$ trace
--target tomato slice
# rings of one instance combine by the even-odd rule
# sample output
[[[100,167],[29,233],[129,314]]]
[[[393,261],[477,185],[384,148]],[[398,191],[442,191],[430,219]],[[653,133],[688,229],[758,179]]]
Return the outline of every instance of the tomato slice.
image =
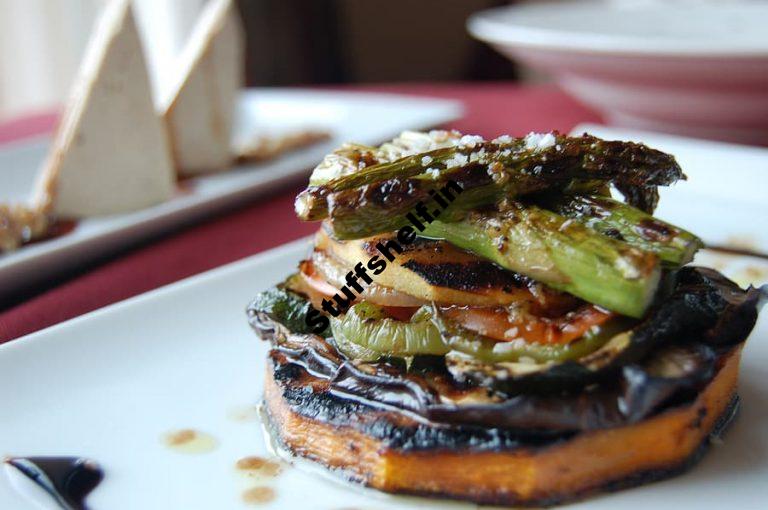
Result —
[[[327,282],[315,271],[313,263],[309,260],[305,260],[300,263],[300,275],[304,283],[315,292],[329,298],[341,291]]]
[[[418,307],[405,307],[385,306],[381,306],[385,313],[391,318],[401,321],[406,322],[410,321],[415,312],[420,308]]]
[[[455,321],[465,328],[499,341],[509,341],[521,339],[529,343],[550,344],[566,344],[584,336],[592,327],[599,327],[615,316],[613,312],[607,311],[593,305],[585,305],[557,318],[535,316],[529,313],[511,314],[507,308],[478,308],[453,306],[441,308],[445,316]]]

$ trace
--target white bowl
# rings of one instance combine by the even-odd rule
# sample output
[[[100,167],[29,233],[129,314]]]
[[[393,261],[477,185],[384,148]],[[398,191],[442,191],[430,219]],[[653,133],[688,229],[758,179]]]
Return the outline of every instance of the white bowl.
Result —
[[[711,1],[606,0],[600,1],[527,3],[479,12],[468,19],[468,29],[472,35],[488,43],[510,58],[551,74],[567,92],[603,113],[608,121],[618,125],[754,144],[768,144],[768,2],[750,1]]]

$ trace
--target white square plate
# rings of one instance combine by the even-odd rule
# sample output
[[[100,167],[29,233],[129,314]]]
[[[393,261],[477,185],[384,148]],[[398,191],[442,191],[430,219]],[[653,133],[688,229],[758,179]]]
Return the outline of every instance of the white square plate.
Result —
[[[373,145],[389,139],[406,129],[428,128],[457,118],[463,112],[460,103],[446,100],[383,94],[291,89],[258,89],[245,91],[240,98],[235,134],[236,140],[260,133],[274,135],[294,129],[316,128],[330,131],[332,139],[261,164],[240,166],[227,172],[195,178],[186,183],[184,192],[165,203],[129,214],[87,219],[79,222],[74,231],[48,241],[36,243],[9,254],[0,254],[0,300],[23,286],[27,286],[117,249],[211,214],[215,211],[267,193],[281,185],[304,176],[331,150],[347,140]],[[46,154],[50,140],[48,136],[0,146],[0,202],[21,202],[28,199],[37,172]]]
[[[83,455],[100,461],[106,472],[105,480],[88,499],[93,509],[246,509],[240,494],[255,483],[245,480],[233,466],[243,456],[269,456],[257,417],[246,421],[236,416],[260,399],[267,346],[248,327],[244,310],[247,303],[260,290],[274,284],[293,271],[300,258],[308,253],[308,240],[302,240],[109,307],[0,347],[0,455]],[[768,482],[768,390],[764,384],[768,375],[768,315],[763,315],[745,350],[741,382],[742,412],[720,446],[714,447],[699,465],[682,477],[582,502],[572,508],[606,509],[691,508],[721,510],[725,508],[759,508]],[[341,484],[302,469],[288,467],[276,479],[261,483],[274,489],[277,496],[271,507],[289,509],[337,510],[342,508],[379,509],[446,508],[447,502],[386,495]],[[170,450],[160,439],[165,432],[190,428],[211,434],[220,445],[207,454],[183,454]],[[706,255],[702,257],[740,279],[757,268],[768,280],[768,261]],[[4,477],[0,477],[0,509],[30,509]],[[471,508],[475,506],[451,502],[451,508]]]

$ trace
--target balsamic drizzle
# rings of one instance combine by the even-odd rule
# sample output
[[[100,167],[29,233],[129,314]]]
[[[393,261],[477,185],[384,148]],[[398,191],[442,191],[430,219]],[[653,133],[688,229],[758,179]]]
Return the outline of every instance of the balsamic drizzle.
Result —
[[[63,510],[87,510],[85,499],[103,479],[104,473],[97,463],[91,460],[78,457],[10,457],[5,459],[5,463],[13,467],[48,493]]]

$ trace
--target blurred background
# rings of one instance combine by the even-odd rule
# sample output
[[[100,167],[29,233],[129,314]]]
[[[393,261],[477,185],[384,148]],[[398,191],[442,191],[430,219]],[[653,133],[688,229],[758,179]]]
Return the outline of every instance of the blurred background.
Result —
[[[552,79],[562,90],[599,114],[607,124],[768,146],[768,0],[238,0],[247,36],[246,76],[248,86],[309,86],[353,83],[422,82],[432,85],[448,82],[502,81],[510,85]],[[0,119],[53,109],[63,104],[94,21],[105,0],[0,0]],[[174,59],[185,43],[206,0],[133,0],[157,97],[164,97],[162,85],[173,82]]]
[[[246,29],[248,49],[247,74],[248,85],[266,86],[407,81],[449,81],[517,79],[520,75],[515,65],[483,43],[470,37],[465,27],[467,16],[479,10],[511,2],[496,0],[240,0],[240,8]],[[57,107],[65,99],[89,36],[91,27],[105,0],[0,0],[0,119]],[[167,64],[183,45],[206,0],[134,0],[155,82],[162,80]]]
[[[329,88],[331,92],[277,90],[248,95],[244,104],[278,105],[272,108],[238,107],[267,136],[318,125],[333,132],[335,145],[348,140],[376,144],[404,129],[440,125],[493,138],[504,132],[518,137],[534,131],[586,129],[601,137],[643,140],[677,155],[689,173],[694,192],[663,202],[662,217],[706,235],[708,242],[768,254],[768,234],[753,219],[765,216],[762,191],[768,171],[766,148],[724,146],[706,150],[695,140],[680,141],[648,131],[768,147],[768,0],[232,0],[238,3],[247,43],[245,68],[248,86]],[[48,147],[48,139],[36,136],[52,132],[76,76],[96,18],[109,0],[0,0],[0,144],[30,139],[0,153],[0,169],[7,171],[0,185],[0,202],[25,200]],[[0,341],[41,327],[41,317],[49,324],[74,315],[312,233],[314,226],[296,221],[292,206],[299,185],[266,196],[259,172],[266,170],[268,184],[287,183],[286,168],[296,177],[321,159],[331,141],[278,161],[258,165],[252,181],[232,179],[233,186],[254,181],[252,203],[200,226],[138,250],[131,263],[106,261],[95,286],[80,299],[44,300],[15,319],[16,329],[4,326],[0,301]],[[156,95],[179,78],[176,60],[208,0],[132,0]],[[79,275],[71,271],[57,280],[48,279],[15,299],[19,303]],[[68,255],[82,275],[91,270],[74,242]],[[63,289],[62,298],[89,288],[86,281]],[[146,230],[130,227],[136,238],[155,235]],[[15,188],[6,177],[11,173],[20,176]],[[39,265],[28,264],[37,277],[46,259]],[[94,221],[110,234],[113,224]],[[12,270],[6,273],[21,281],[23,272]],[[318,96],[330,96],[328,110]],[[213,204],[217,195],[199,195]],[[193,216],[175,215],[180,224]]]

